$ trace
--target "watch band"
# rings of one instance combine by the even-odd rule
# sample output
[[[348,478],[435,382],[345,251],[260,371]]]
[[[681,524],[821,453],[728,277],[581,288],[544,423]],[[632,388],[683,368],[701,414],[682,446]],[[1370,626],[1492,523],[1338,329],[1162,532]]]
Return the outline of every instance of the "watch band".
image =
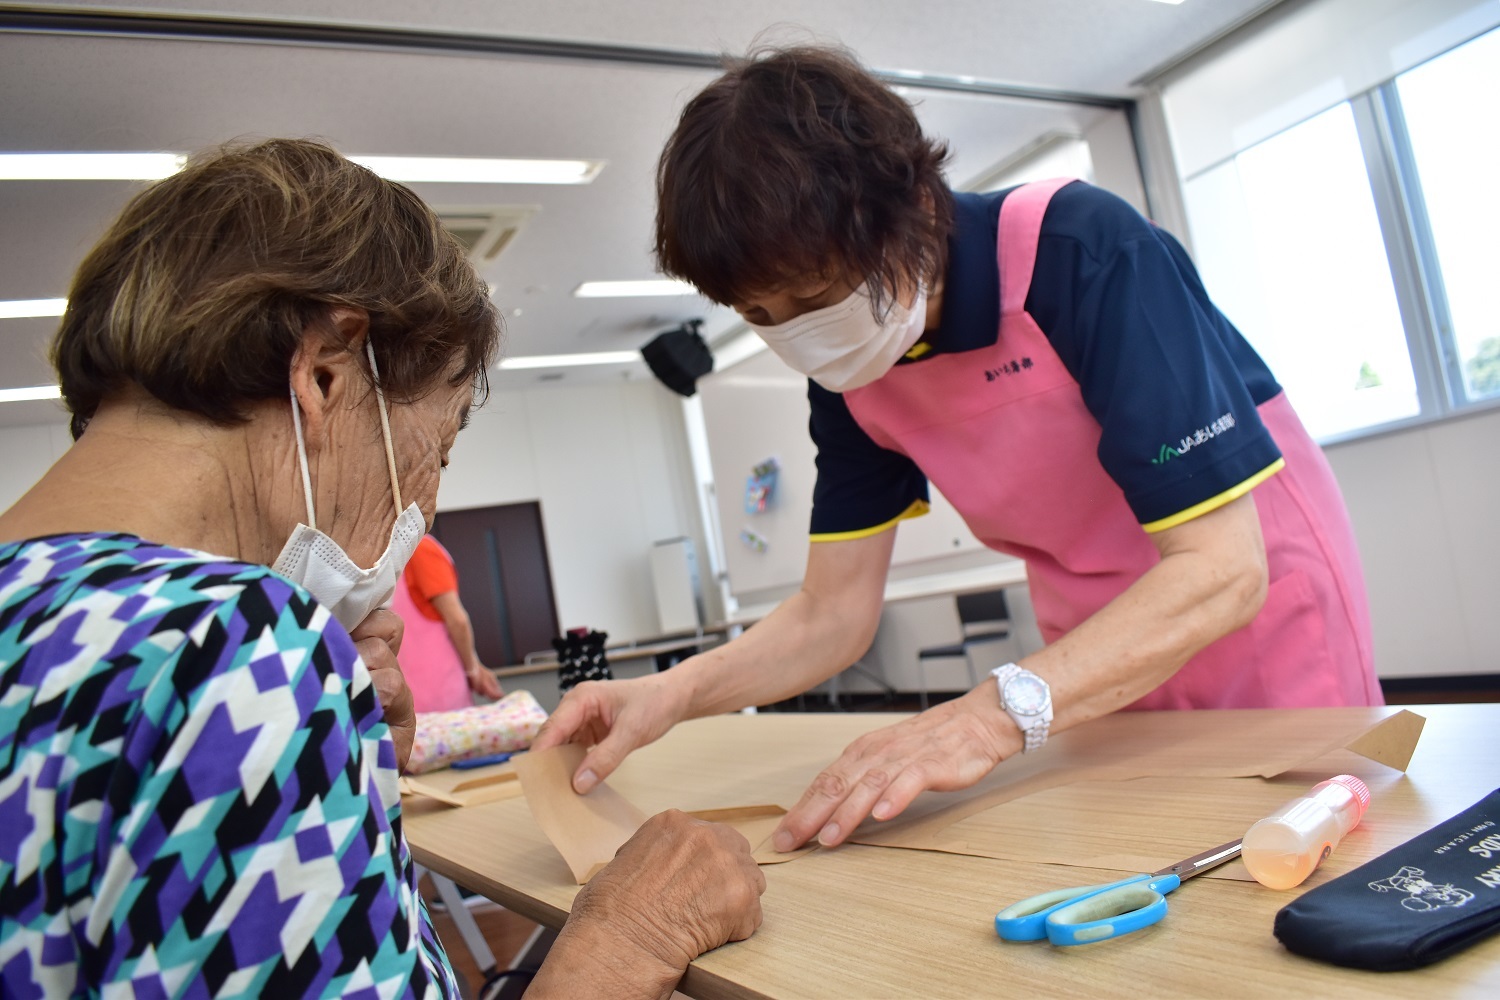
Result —
[[[1023,752],[1030,752],[1043,746],[1048,738],[1053,713],[1049,686],[1041,677],[1012,662],[993,670],[1002,707],[1021,731],[1023,738]],[[1008,688],[1015,679],[1023,677],[1028,690],[1022,692],[1023,697],[1017,698],[1008,693]]]

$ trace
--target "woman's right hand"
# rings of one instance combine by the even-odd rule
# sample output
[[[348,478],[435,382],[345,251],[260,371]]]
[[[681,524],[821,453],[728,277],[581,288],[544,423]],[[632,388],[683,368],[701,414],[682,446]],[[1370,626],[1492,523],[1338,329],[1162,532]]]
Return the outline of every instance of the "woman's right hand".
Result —
[[[732,828],[695,819],[675,810],[650,818],[576,896],[568,920],[526,996],[541,999],[605,996],[629,1000],[669,997],[691,961],[711,948],[750,937],[762,922],[761,899],[767,880],[753,859],[749,842]]]
[[[570,742],[592,747],[575,773],[572,786],[583,795],[611,774],[630,752],[661,737],[687,714],[687,698],[680,685],[670,682],[671,671],[633,679],[583,682],[570,690],[538,734],[531,749],[542,750]]]

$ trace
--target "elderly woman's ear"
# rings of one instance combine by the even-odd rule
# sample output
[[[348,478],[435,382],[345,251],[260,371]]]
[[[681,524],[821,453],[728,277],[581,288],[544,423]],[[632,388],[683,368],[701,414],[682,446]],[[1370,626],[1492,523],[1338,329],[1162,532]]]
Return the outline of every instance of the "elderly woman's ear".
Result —
[[[317,453],[326,442],[327,416],[333,407],[346,406],[369,386],[360,361],[369,328],[369,317],[365,310],[353,307],[337,306],[330,309],[324,321],[304,328],[300,344],[293,357],[290,377],[292,390],[300,406],[306,443],[309,453]]]

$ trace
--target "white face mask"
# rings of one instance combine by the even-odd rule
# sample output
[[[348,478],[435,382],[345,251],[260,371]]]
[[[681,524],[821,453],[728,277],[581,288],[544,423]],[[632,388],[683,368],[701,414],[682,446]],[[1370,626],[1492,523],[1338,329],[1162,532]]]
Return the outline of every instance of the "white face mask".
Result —
[[[374,376],[383,437],[395,506],[399,513],[386,548],[371,569],[359,568],[336,541],[316,528],[314,504],[298,401],[293,390],[291,402],[308,522],[299,524],[270,568],[304,587],[350,632],[375,610],[390,606],[398,579],[425,532],[425,518],[415,502],[402,510],[387,411],[372,348],[367,339],[367,352]]]
[[[862,286],[840,303],[810,312],[773,327],[749,325],[786,364],[831,391],[840,393],[867,385],[887,373],[921,336],[926,325],[926,292],[920,286],[910,307],[893,300],[882,321],[873,316],[868,291]]]

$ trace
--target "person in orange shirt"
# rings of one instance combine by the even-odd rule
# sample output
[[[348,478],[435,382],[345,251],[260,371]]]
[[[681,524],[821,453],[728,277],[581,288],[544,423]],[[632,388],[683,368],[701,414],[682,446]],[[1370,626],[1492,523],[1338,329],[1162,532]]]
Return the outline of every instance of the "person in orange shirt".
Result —
[[[430,535],[424,535],[404,572],[393,599],[393,608],[406,625],[398,660],[413,694],[416,712],[447,711],[472,706],[474,693],[495,700],[503,694],[500,684],[477,656],[471,619],[460,600],[456,570],[451,555]]]

